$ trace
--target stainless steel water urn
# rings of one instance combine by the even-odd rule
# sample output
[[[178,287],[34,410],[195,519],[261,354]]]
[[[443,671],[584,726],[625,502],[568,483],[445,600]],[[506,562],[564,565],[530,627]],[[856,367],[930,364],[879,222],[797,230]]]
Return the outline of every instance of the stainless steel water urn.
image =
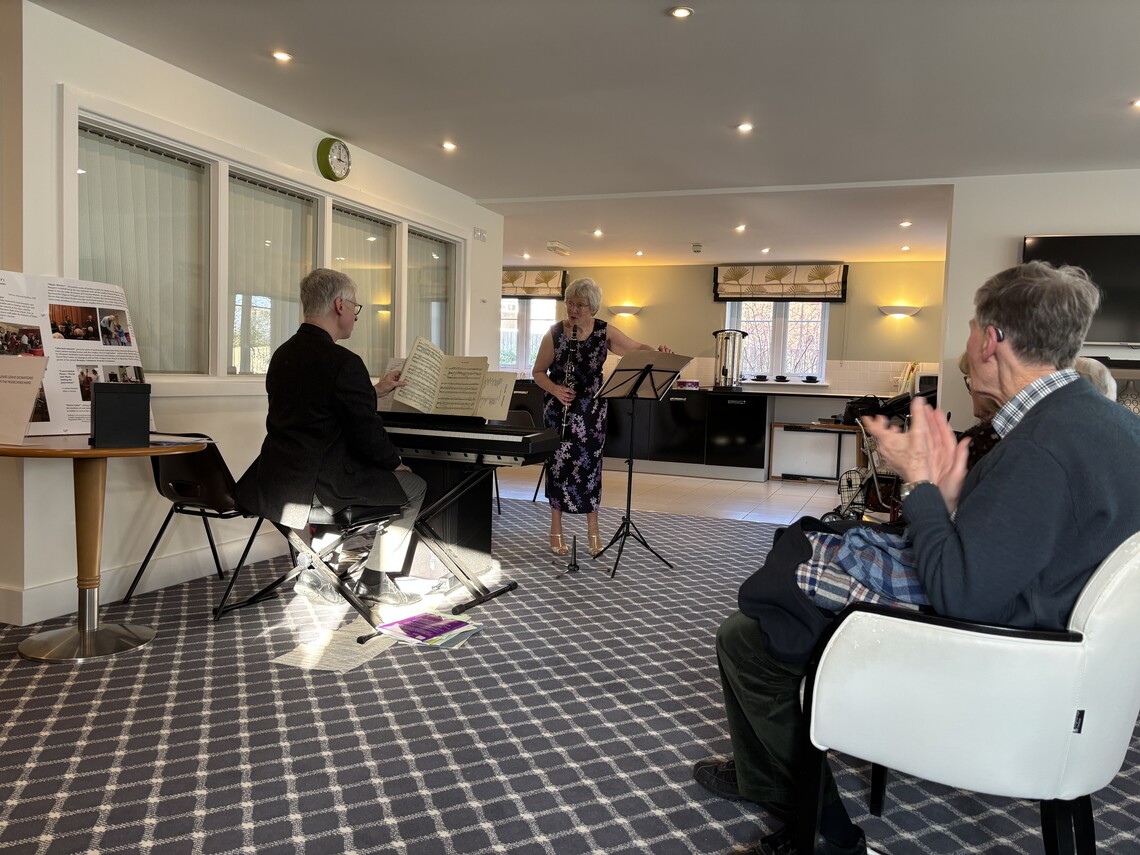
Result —
[[[738,387],[740,383],[740,368],[743,339],[748,335],[744,331],[732,329],[724,329],[713,332],[716,343],[716,350],[714,387]]]

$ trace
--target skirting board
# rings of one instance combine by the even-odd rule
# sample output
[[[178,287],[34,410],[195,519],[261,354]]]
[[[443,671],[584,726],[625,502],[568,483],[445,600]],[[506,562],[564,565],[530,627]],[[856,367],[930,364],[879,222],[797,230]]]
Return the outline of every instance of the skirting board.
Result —
[[[74,578],[27,589],[0,588],[0,623],[23,626],[75,613],[78,607],[78,590]],[[209,546],[203,534],[201,548],[153,558],[134,596],[216,573]],[[125,595],[139,567],[135,565],[101,570],[99,600],[101,605],[117,602]],[[248,564],[284,554],[288,547],[280,533],[264,522],[246,560]],[[248,536],[248,529],[244,537],[218,544],[219,554],[227,576],[240,556]]]

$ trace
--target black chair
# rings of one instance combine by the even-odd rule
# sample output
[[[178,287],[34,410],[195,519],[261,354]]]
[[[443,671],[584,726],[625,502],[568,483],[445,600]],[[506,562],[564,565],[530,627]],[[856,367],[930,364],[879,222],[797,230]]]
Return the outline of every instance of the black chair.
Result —
[[[206,441],[206,449],[191,454],[155,456],[151,460],[156,488],[161,495],[172,503],[171,507],[135,576],[122,602],[129,602],[162,538],[175,514],[198,517],[202,519],[218,576],[222,580],[225,576],[209,522],[210,519],[229,519],[255,516],[240,509],[235,501],[235,481],[220,452],[209,436],[197,432],[173,435]],[[257,516],[257,521],[247,542],[234,574],[243,566],[260,528],[262,519]]]

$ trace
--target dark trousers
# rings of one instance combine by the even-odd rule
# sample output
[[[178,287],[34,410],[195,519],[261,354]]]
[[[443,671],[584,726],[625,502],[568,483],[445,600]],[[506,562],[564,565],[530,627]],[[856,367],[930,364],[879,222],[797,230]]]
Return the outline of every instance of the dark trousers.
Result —
[[[723,622],[717,634],[717,653],[739,790],[747,800],[762,803],[780,818],[785,819],[798,807],[797,774],[800,749],[806,726],[800,703],[800,685],[807,666],[784,663],[771,657],[766,651],[759,622],[736,611]],[[840,800],[830,769],[824,768],[824,805]]]

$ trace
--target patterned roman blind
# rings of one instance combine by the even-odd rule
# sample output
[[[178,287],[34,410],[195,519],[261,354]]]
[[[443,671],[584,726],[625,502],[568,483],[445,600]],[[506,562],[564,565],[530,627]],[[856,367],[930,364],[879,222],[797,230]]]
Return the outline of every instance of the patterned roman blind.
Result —
[[[765,265],[722,265],[713,268],[713,293],[715,301],[825,302],[845,302],[848,265],[838,262],[799,262]]]

